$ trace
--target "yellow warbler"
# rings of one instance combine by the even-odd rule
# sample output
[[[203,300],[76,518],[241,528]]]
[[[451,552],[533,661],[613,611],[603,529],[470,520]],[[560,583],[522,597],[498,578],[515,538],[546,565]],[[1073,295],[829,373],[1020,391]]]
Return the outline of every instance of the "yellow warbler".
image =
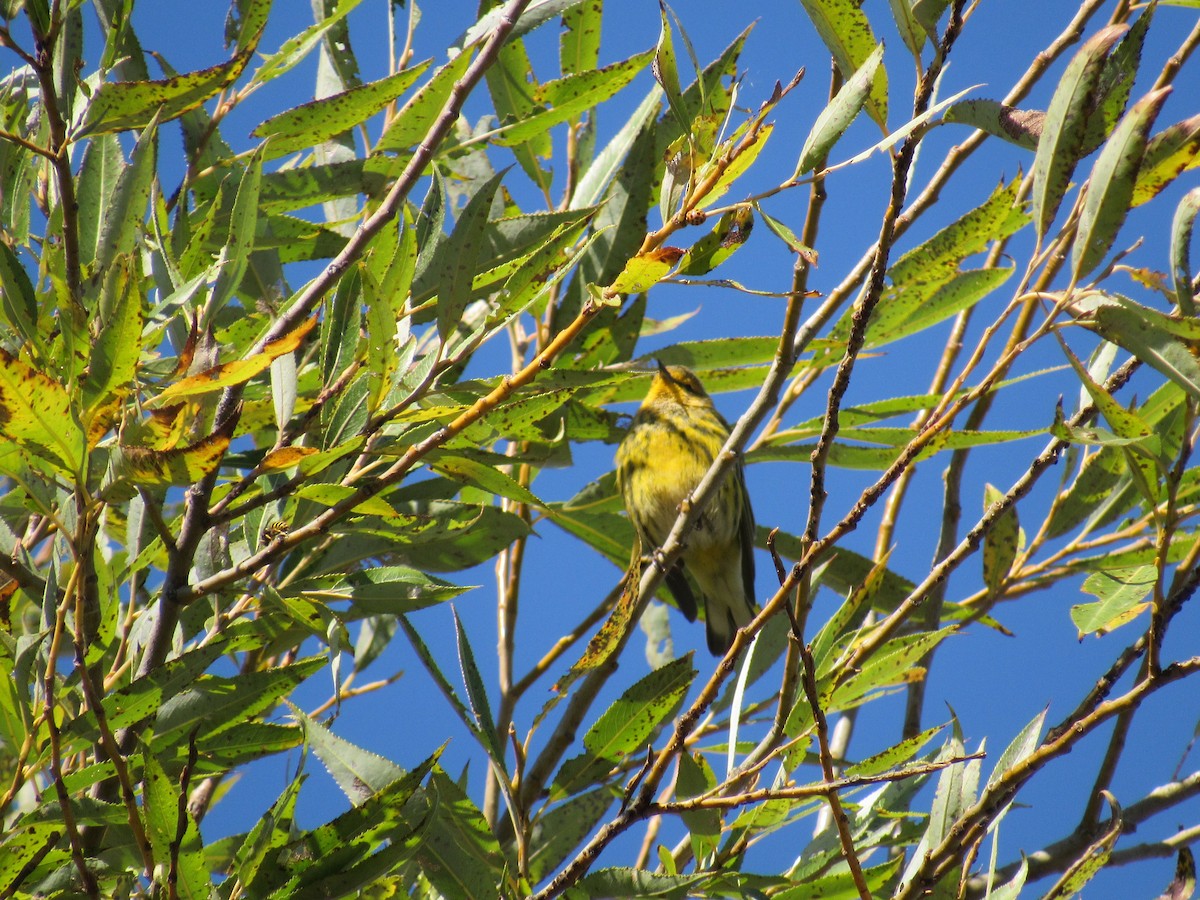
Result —
[[[618,485],[628,514],[638,534],[644,553],[654,552],[666,540],[682,502],[692,494],[731,432],[694,373],[683,366],[664,366],[660,363],[647,395],[616,455]],[[683,552],[678,562],[666,573],[665,580],[687,620],[694,621],[698,610],[693,583],[703,602],[709,651],[722,656],[731,646],[735,630],[750,623],[755,611],[753,546],[754,522],[740,459],[705,505],[692,530],[685,535]]]

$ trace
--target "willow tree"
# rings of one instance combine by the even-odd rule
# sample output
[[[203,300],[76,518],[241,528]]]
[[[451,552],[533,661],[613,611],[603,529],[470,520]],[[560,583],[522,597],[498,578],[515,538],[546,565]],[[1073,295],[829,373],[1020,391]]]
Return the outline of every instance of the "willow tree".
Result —
[[[816,110],[794,105],[802,59],[746,57],[735,29],[714,59],[698,59],[687,31],[727,27],[662,8],[657,38],[627,58],[606,49],[617,4],[515,0],[485,7],[445,57],[416,61],[416,4],[314,1],[316,22],[267,47],[264,34],[290,13],[266,0],[234,0],[227,19],[225,56],[184,74],[169,68],[175,47],[144,48],[130,0],[13,0],[0,33],[10,70],[0,92],[0,387],[3,599],[0,608],[0,897],[168,897],[498,896],[1015,897],[1028,881],[1067,897],[1105,866],[1180,853],[1172,897],[1190,894],[1186,832],[1142,839],[1153,823],[1185,817],[1200,771],[1164,771],[1148,793],[1117,797],[1128,739],[1156,695],[1183,697],[1200,666],[1178,624],[1200,580],[1194,440],[1200,385],[1190,239],[1200,193],[1179,191],[1200,158],[1200,116],[1180,117],[1171,90],[1200,37],[1191,11],[1086,0],[1072,16],[1046,4],[1046,44],[999,99],[985,99],[960,44],[972,34],[979,3],[810,0],[758,28],[814,28],[832,63]],[[628,421],[613,408],[645,394],[650,358],[691,367],[736,419],[730,439],[662,545],[637,554],[609,472],[573,496],[546,495],[538,476],[592,444],[615,444]],[[759,515],[759,613],[721,660],[673,654],[671,596],[662,579],[739,454],[807,498],[777,521]],[[947,639],[978,641],[1050,591],[1079,601],[1054,615],[1105,649],[1089,691],[1051,685],[1056,719],[1016,694],[1025,728],[991,731],[985,709],[927,710],[925,687]],[[442,727],[407,728],[386,758],[346,740],[330,713],[387,690],[404,718],[404,680],[363,683],[390,651],[427,670],[478,763],[460,778],[442,768]],[[261,817],[212,835],[205,818],[231,778],[260,757],[307,761]],[[1090,786],[1082,803],[1038,812],[1056,834],[1031,843],[1005,815],[1037,779],[1066,773]],[[658,298],[693,284],[722,297],[698,312],[717,340],[678,340]],[[314,824],[294,815],[315,757],[332,773],[348,801]],[[611,560],[607,581],[522,577],[541,553]],[[856,753],[854,740],[898,691],[906,709],[879,752]],[[832,275],[822,225],[852,215],[860,245]],[[861,374],[878,354],[929,386],[901,396]],[[764,153],[781,118],[804,123],[783,168]],[[495,648],[484,651],[453,609],[481,620],[494,595]],[[489,562],[495,593],[467,593],[454,574]],[[1020,173],[970,166],[1000,144],[1023,160]],[[269,109],[258,90],[275,81],[306,103]],[[536,626],[551,604],[575,617],[564,635]],[[455,623],[454,645],[426,639],[434,616]],[[303,706],[303,683],[333,685],[329,703]],[[1065,755],[1089,739],[1105,746],[1097,764]],[[367,45],[387,68],[367,74],[353,53]],[[729,276],[747,256],[758,261],[753,285]],[[259,122],[249,137],[226,127],[234,112]],[[731,314],[756,331],[728,337]]]

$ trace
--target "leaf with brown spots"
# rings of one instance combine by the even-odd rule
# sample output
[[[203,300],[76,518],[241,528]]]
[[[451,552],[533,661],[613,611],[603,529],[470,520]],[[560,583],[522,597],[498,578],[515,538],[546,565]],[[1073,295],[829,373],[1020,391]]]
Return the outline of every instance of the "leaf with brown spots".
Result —
[[[33,452],[39,458],[57,468],[75,472],[81,466],[84,446],[84,433],[71,409],[70,397],[63,385],[0,349],[0,433],[5,439]]]

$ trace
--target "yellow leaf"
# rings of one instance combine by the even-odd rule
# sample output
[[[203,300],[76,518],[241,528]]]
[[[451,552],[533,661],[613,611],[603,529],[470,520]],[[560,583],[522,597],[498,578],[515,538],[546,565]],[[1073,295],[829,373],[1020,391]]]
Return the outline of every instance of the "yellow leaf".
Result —
[[[157,396],[148,401],[147,406],[156,407],[181,398],[221,390],[227,387],[244,383],[269,367],[273,360],[296,349],[316,323],[314,316],[285,336],[266,345],[261,353],[245,359],[219,365],[170,385]]]
[[[158,450],[133,446],[119,446],[121,462],[118,473],[139,484],[164,485],[188,485],[197,482],[217,467],[229,445],[239,417],[235,414],[231,416],[212,434],[188,446],[165,450]]]
[[[298,464],[302,459],[320,452],[317,448],[309,447],[285,447],[270,451],[260,464],[261,470],[272,471],[289,468]]]

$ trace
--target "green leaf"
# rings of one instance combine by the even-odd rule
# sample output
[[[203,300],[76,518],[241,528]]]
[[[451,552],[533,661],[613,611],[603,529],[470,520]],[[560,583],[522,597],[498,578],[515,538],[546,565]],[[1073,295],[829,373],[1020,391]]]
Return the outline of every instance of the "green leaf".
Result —
[[[1172,280],[1179,312],[1186,316],[1196,316],[1196,307],[1193,290],[1193,274],[1190,261],[1190,247],[1195,220],[1200,210],[1200,188],[1193,188],[1182,199],[1176,209],[1171,229],[1170,259]]]
[[[984,536],[982,559],[984,582],[990,592],[995,593],[1008,577],[1021,545],[1021,534],[1015,503],[1010,503],[1008,508],[996,518]],[[985,513],[1005,498],[1003,492],[988,483],[985,487],[984,503]]]
[[[919,665],[920,661],[955,629],[945,628],[940,630],[909,635],[889,641],[865,663],[861,671],[847,678],[833,688],[825,707],[829,711],[842,711],[867,702],[868,697],[892,685],[908,683],[924,676],[924,671]],[[807,704],[802,698],[800,704]]]
[[[543,109],[534,100],[532,94],[538,83],[524,42],[519,38],[511,37],[500,47],[496,63],[487,69],[485,76],[502,134],[507,127],[519,127]],[[551,173],[542,169],[539,161],[549,159],[553,154],[552,138],[548,130],[534,128],[517,137],[508,144],[525,174],[542,191],[549,190]]]
[[[872,31],[866,15],[854,0],[801,0],[801,3],[824,43],[831,53],[844,79],[849,81],[877,49],[879,43]],[[868,112],[882,129],[887,130],[888,96],[888,82],[885,68],[881,67],[875,71],[869,93]]]
[[[81,264],[86,267],[96,260],[99,235],[104,231],[106,220],[112,208],[112,201],[122,173],[126,167],[118,138],[112,134],[98,135],[85,146],[77,184],[76,197],[79,207],[78,217]]]
[[[1148,564],[1134,567],[1115,567],[1093,573],[1083,583],[1082,590],[1098,598],[1097,602],[1073,605],[1070,612],[1071,618],[1078,629],[1080,638],[1092,633],[1105,635],[1135,618],[1150,605],[1145,599],[1152,590],[1158,579],[1157,567]]]
[[[148,746],[142,754],[143,774],[143,804],[147,836],[153,848],[155,859],[164,863],[175,858],[178,863],[176,870],[178,880],[175,886],[180,897],[206,900],[210,896],[211,878],[202,860],[200,837],[195,821],[184,804],[180,803],[180,790],[174,779],[169,776]]]
[[[1129,26],[1109,25],[1089,39],[1070,61],[1050,101],[1033,165],[1033,216],[1039,240],[1046,235],[1067,189],[1070,178],[1083,151],[1084,140],[1106,56]]]
[[[316,577],[299,581],[292,588],[299,594],[325,602],[350,601],[350,608],[348,614],[351,618],[382,614],[399,614],[446,601],[468,590],[407,566],[387,566],[360,569],[343,574]]]
[[[1142,161],[1148,133],[1171,89],[1164,87],[1149,94],[1137,103],[1121,121],[1098,156],[1088,180],[1076,236],[1072,249],[1074,276],[1077,280],[1091,272],[1103,259],[1113,244],[1130,208],[1136,175]]]
[[[495,765],[504,770],[504,752],[497,739],[495,721],[492,714],[485,684],[475,661],[475,656],[456,610],[453,610],[458,656],[467,696],[474,719],[475,733],[491,756]]]
[[[263,153],[264,148],[261,144],[250,156],[241,174],[229,222],[225,244],[218,258],[219,270],[217,278],[210,291],[205,307],[211,316],[224,307],[234,296],[248,267],[251,253],[255,245],[256,226],[259,215],[258,203],[262,177]]]
[[[931,293],[924,296],[923,285],[907,290],[886,290],[883,299],[868,326],[863,346],[874,348],[920,332],[975,305],[1003,286],[1014,271],[1010,266],[963,271]]]
[[[431,455],[426,459],[431,469],[457,481],[474,486],[492,494],[545,510],[546,504],[507,474],[494,466],[461,455],[436,453]]]
[[[272,54],[265,55],[262,63],[251,78],[251,85],[265,83],[289,71],[303,60],[315,47],[319,46],[326,33],[345,18],[362,0],[339,0],[336,7],[323,19],[284,41],[279,50]]]
[[[0,299],[6,323],[15,329],[22,339],[35,347],[42,347],[42,341],[37,325],[39,314],[38,304],[31,279],[16,254],[7,242],[0,241]]]
[[[254,46],[247,46],[228,61],[219,65],[157,81],[107,81],[101,84],[87,106],[80,129],[72,136],[76,140],[86,135],[142,129],[156,118],[160,124],[175,119],[194,109],[236,81],[253,55]]]
[[[556,125],[576,118],[612,97],[630,83],[651,60],[654,51],[648,51],[602,68],[571,75],[536,86],[531,95],[532,109],[510,125],[502,120],[499,133],[491,142],[501,146],[514,147],[529,141]]]
[[[97,312],[99,331],[95,338],[83,386],[84,413],[93,411],[114,396],[130,392],[134,389],[134,378],[141,351],[141,341],[144,324],[141,290],[134,273],[126,268],[132,261],[122,260],[107,271],[106,284],[111,279],[118,283],[111,293],[111,303],[103,304]]]
[[[0,841],[0,889],[16,897],[16,891],[26,882],[29,867],[39,861],[65,837],[65,829],[61,824],[48,822],[21,824],[7,829]]]
[[[832,148],[849,127],[866,102],[881,66],[883,55],[883,45],[879,44],[853,73],[847,77],[835,96],[818,116],[802,148],[798,162],[792,178],[797,178],[823,162]]]
[[[268,140],[266,157],[272,159],[300,150],[305,150],[351,129],[364,122],[405,91],[428,67],[430,62],[426,61],[375,81],[293,107],[270,118],[255,127],[251,135]]]
[[[406,770],[383,757],[359,747],[335,735],[323,725],[293,706],[292,712],[303,730],[306,744],[321,761],[330,775],[355,806],[360,805],[375,793],[396,782],[407,774]],[[426,761],[431,765],[440,755],[440,749]]]
[[[1131,204],[1138,207],[1156,196],[1181,173],[1200,165],[1200,114],[1172,125],[1150,138],[1147,143],[1141,166],[1138,171]]]
[[[284,847],[295,836],[295,806],[300,788],[306,776],[297,773],[270,807],[247,834],[234,855],[232,868],[241,882],[246,885],[267,884],[277,885],[287,878]]]
[[[629,754],[636,753],[681,703],[696,674],[690,653],[646,675],[622,694],[587,731],[583,739],[585,753],[566,761],[556,776],[553,796],[560,797],[575,793],[606,774],[611,767]]]
[[[968,257],[985,250],[992,241],[1009,237],[1031,220],[1018,204],[1019,178],[1006,184],[1001,182],[984,203],[961,216],[952,224],[941,229],[930,238],[906,253],[889,268],[888,274],[896,288],[929,285],[926,295],[931,292],[932,287],[947,282],[957,274],[962,263]]]
[[[846,777],[869,777],[887,772],[909,762],[945,725],[931,727],[885,750],[848,767],[845,772]]]
[[[598,65],[602,18],[602,3],[578,3],[562,13],[562,29],[559,36],[559,58],[561,71],[565,74],[574,74],[595,69]]]
[[[639,135],[648,134],[647,126],[658,111],[660,105],[661,91],[656,86],[647,95],[601,152],[597,154],[580,178],[571,197],[569,207],[574,210],[592,206],[598,202],[615,175],[630,178],[636,175],[646,182],[653,177],[653,173],[645,171],[630,171],[626,168],[629,155]]]
[[[533,840],[529,856],[530,879],[536,884],[559,867],[583,840],[589,836],[614,802],[609,789],[602,787],[572,798],[552,808],[535,821],[532,831]]]
[[[1048,709],[1044,709],[1033,718],[1010,743],[997,759],[987,783],[987,787],[991,787],[1008,774],[1013,768],[1031,755],[1040,744],[1040,738],[1046,715]]]
[[[375,151],[408,149],[421,140],[438,117],[449,98],[453,87],[465,72],[473,56],[473,49],[468,49],[459,54],[436,71],[426,83],[408,100],[376,143]]]
[[[76,473],[82,463],[84,448],[84,434],[72,414],[70,396],[60,383],[0,349],[0,419],[4,424],[4,436],[48,465],[61,470],[70,477]]]
[[[690,130],[691,119],[683,103],[682,90],[673,43],[672,34],[665,4],[660,0],[660,16],[661,22],[660,33],[653,59],[653,76],[667,98],[668,105],[677,127],[686,134]]]
[[[678,265],[677,274],[681,276],[692,276],[706,274],[716,268],[745,244],[749,237],[754,223],[754,214],[752,208],[740,206],[723,214],[712,230],[697,241],[684,255]]]
[[[460,215],[445,245],[445,253],[441,258],[442,269],[436,275],[438,286],[437,320],[439,336],[446,342],[457,328],[472,291],[473,280],[477,270],[483,246],[491,204],[506,172],[502,171],[489,177],[473,195]]]
[[[914,0],[912,7],[913,16],[929,36],[932,41],[938,41],[937,24],[949,4],[950,0]]]
[[[664,896],[673,897],[684,896],[690,891],[697,890],[714,877],[708,873],[685,875],[660,874],[642,869],[611,867],[593,871],[578,882],[586,897],[634,898],[646,898]]]
[[[460,787],[437,767],[433,772],[431,787],[436,793],[436,811],[417,853],[423,872],[443,896],[476,900],[494,900],[501,891],[497,888],[513,865],[504,856],[498,843],[482,814]]]
[[[96,270],[103,274],[118,256],[128,255],[133,252],[146,215],[155,173],[157,134],[159,120],[156,115],[149,122],[139,136],[131,155],[130,164],[122,169],[118,177],[109,202],[101,212],[103,218],[96,246]]]
[[[1174,334],[1164,316],[1130,301],[1126,302],[1105,302],[1095,309],[1091,318],[1082,321],[1105,338],[1129,351],[1135,357],[1161,372],[1195,398],[1200,399],[1200,364],[1190,352],[1188,346]]]
[[[698,860],[704,860],[717,848],[722,832],[722,818],[720,810],[713,808],[681,811],[680,816],[688,830],[694,856]],[[683,752],[679,755],[676,791],[679,800],[685,800],[703,795],[717,786],[718,780],[703,754]]]
[[[1021,110],[989,99],[962,100],[947,109],[943,118],[943,122],[965,124],[1023,148],[1032,150],[1037,148],[1045,120],[1045,113],[1039,110]]]
[[[322,670],[328,663],[327,656],[317,655],[286,666],[274,667],[229,678],[207,674],[200,676],[182,691],[166,700],[159,709],[154,724],[156,740],[175,739],[196,729],[199,736],[215,735],[240,723],[268,712],[305,679]]]

